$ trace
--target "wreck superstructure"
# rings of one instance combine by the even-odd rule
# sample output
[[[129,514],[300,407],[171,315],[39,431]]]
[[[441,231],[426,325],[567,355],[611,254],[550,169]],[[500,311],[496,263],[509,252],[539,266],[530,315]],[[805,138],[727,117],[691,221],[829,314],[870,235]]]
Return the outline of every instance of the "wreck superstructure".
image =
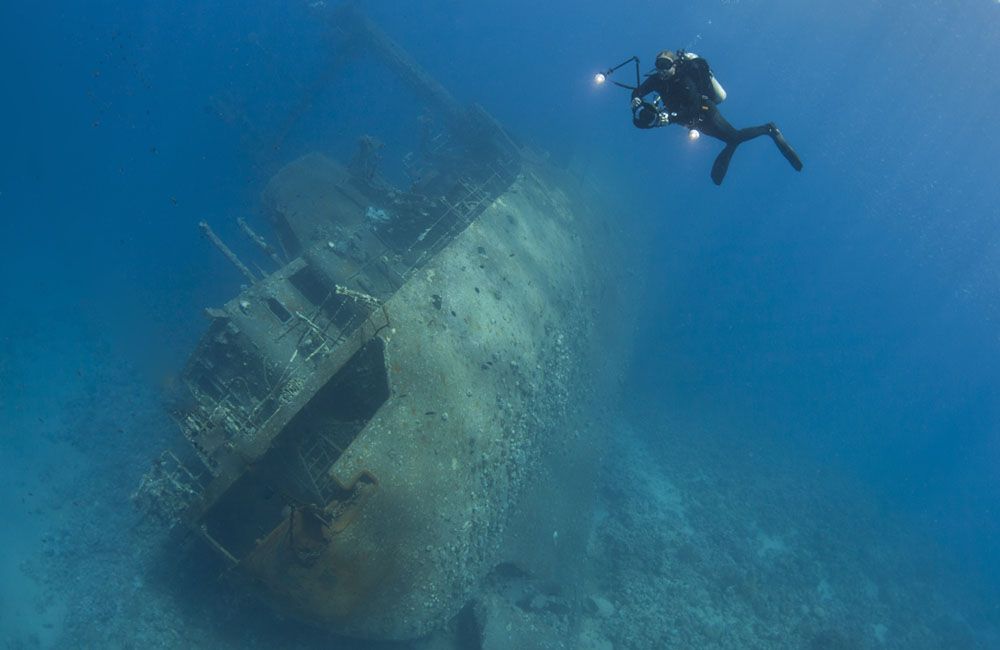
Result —
[[[203,223],[204,233],[246,277],[246,287],[223,307],[206,310],[211,324],[184,368],[174,414],[197,462],[192,463],[166,451],[141,484],[136,497],[168,521],[195,531],[240,575],[286,613],[355,636],[399,639],[421,635],[455,614],[469,598],[479,580],[503,558],[503,537],[520,495],[531,483],[535,462],[564,422],[571,397],[594,371],[590,349],[599,310],[614,304],[610,235],[586,209],[556,187],[551,170],[526,154],[481,107],[463,107],[363,15],[347,6],[334,12],[331,20],[351,48],[366,47],[413,88],[446,127],[438,132],[429,127],[419,149],[405,161],[412,183],[403,191],[378,174],[379,141],[363,136],[353,159],[343,164],[320,154],[308,154],[283,166],[264,190],[263,201],[277,243],[241,224],[253,243],[281,268],[267,274],[252,270]]]

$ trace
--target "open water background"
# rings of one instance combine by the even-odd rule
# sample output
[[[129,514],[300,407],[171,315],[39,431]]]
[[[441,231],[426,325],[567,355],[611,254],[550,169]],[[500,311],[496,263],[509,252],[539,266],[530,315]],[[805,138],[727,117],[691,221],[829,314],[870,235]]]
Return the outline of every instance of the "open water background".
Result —
[[[898,1],[554,2],[364,2],[365,10],[462,101],[480,102],[521,138],[551,152],[553,160],[601,180],[623,208],[622,228],[644,233],[649,303],[638,331],[623,418],[653,406],[750,441],[778,442],[784,453],[826,465],[866,491],[886,512],[938,544],[976,590],[1000,590],[1000,160],[999,109],[1000,4],[986,0],[911,3]],[[18,568],[56,514],[38,502],[36,493],[81,470],[88,457],[64,439],[66,404],[108,398],[98,367],[126,367],[146,386],[168,385],[202,330],[199,309],[229,299],[239,278],[198,236],[196,222],[208,218],[224,238],[236,239],[235,217],[255,215],[261,184],[287,159],[316,148],[346,159],[361,131],[385,140],[387,160],[408,150],[419,105],[375,64],[363,65],[320,85],[311,109],[288,130],[286,120],[323,75],[327,43],[322,22],[297,2],[37,3],[13,0],[0,5],[0,120],[4,133],[0,172],[0,455],[7,555],[0,564],[0,637],[53,636],[59,615],[20,605],[34,589]],[[737,127],[775,120],[806,163],[796,175],[765,139],[742,145],[721,188],[713,187],[707,172],[720,145],[706,138],[690,143],[679,128],[639,132],[630,123],[626,91],[592,85],[592,74],[637,53],[648,70],[658,49],[684,47],[706,57],[729,94],[722,113]]]

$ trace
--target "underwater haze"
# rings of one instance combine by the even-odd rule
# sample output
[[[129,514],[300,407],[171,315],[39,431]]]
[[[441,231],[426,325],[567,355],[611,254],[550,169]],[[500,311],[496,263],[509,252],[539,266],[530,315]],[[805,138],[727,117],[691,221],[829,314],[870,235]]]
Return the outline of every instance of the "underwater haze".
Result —
[[[524,147],[601,196],[616,234],[635,242],[623,280],[637,297],[619,393],[600,401],[607,435],[595,491],[577,504],[594,521],[583,558],[563,558],[587,575],[587,589],[519,576],[517,589],[490,581],[471,601],[508,602],[508,626],[530,628],[537,648],[1000,648],[1000,56],[1000,3],[993,0],[808,2],[749,0],[582,2],[372,0],[356,4],[463,104],[480,103]],[[127,2],[43,3],[8,0],[0,5],[0,61],[5,154],[0,159],[0,488],[0,644],[7,648],[501,648],[495,617],[400,643],[353,641],[281,618],[224,580],[210,558],[189,549],[174,567],[155,548],[158,533],[128,499],[154,458],[180,437],[163,404],[206,327],[203,310],[234,298],[243,279],[199,233],[198,222],[209,221],[224,241],[240,240],[240,216],[264,230],[260,193],[281,166],[311,150],[349,161],[362,132],[385,142],[385,176],[403,182],[402,155],[419,145],[411,124],[424,109],[408,89],[371,60],[330,72],[331,26],[321,16],[338,2]],[[796,173],[766,137],[741,144],[720,187],[708,175],[722,144],[707,136],[690,140],[682,127],[634,129],[627,91],[593,77],[636,54],[644,74],[665,47],[704,56],[729,95],[719,110],[737,128],[774,121],[804,161]],[[608,79],[632,85],[635,73],[626,65]],[[595,405],[583,397],[571,409],[587,413]]]

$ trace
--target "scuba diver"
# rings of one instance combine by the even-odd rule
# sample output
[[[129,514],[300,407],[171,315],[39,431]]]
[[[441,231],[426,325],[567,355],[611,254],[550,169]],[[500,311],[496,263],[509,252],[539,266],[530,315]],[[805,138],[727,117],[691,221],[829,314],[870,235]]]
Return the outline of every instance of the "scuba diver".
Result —
[[[726,93],[712,73],[706,60],[682,50],[676,52],[665,50],[656,55],[655,69],[632,93],[633,123],[636,127],[646,129],[676,124],[682,125],[695,132],[700,132],[720,140],[726,145],[713,164],[711,176],[716,185],[721,184],[727,172],[732,156],[739,144],[764,135],[770,136],[782,154],[796,171],[801,171],[803,165],[799,157],[773,123],[736,130],[722,115],[716,106],[726,98]],[[657,94],[652,102],[644,100],[650,94]]]

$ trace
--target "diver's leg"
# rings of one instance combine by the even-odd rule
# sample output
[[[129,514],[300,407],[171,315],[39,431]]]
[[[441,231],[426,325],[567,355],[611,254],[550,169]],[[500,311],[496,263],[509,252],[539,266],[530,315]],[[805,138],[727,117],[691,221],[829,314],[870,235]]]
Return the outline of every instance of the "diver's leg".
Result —
[[[738,142],[742,143],[755,138],[765,135],[771,135],[773,124],[766,124],[764,125],[744,128],[737,131],[736,136]]]
[[[801,160],[795,151],[788,143],[781,132],[773,122],[760,126],[744,128],[736,131],[735,140],[737,144],[765,135],[769,135],[775,143],[781,153],[796,171],[801,171],[803,165]]]
[[[711,178],[716,185],[721,185],[724,179],[733,155],[741,141],[740,134],[721,114],[712,102],[708,102],[696,126],[698,130],[706,135],[721,140],[726,145],[714,161],[711,172]]]
[[[714,161],[711,172],[711,178],[716,185],[721,185],[727,172],[732,156],[736,149],[737,144],[727,144]]]
[[[739,133],[721,114],[720,112],[712,102],[708,101],[697,120],[692,126],[704,134],[722,141],[728,145],[738,145],[741,141]]]
[[[797,171],[801,171],[803,164],[797,154],[788,143],[778,128],[772,123],[737,130],[723,117],[713,103],[708,102],[696,126],[701,132],[724,142],[726,146],[717,157],[712,168],[711,177],[717,185],[721,184],[726,174],[733,155],[738,145],[749,140],[766,135],[771,137],[782,154]]]
[[[795,151],[788,143],[778,128],[773,123],[769,125],[770,127],[770,134],[772,138],[782,154],[788,161],[796,171],[801,171],[803,167],[803,163]]]

